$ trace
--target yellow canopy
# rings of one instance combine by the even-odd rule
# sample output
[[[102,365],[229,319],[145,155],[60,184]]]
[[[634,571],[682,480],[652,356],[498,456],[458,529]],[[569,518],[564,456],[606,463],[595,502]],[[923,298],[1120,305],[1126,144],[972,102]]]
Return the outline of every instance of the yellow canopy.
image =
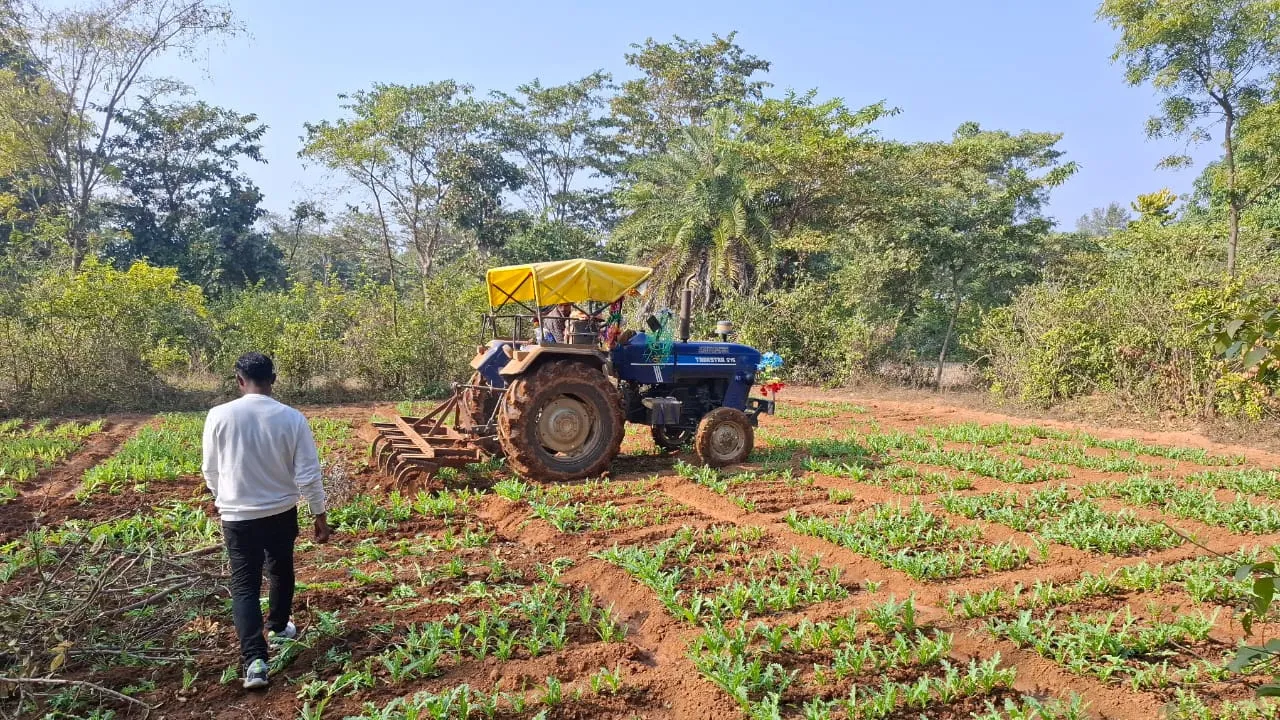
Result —
[[[583,259],[576,259],[493,268],[487,272],[488,290],[490,305],[495,308],[510,302],[532,303],[543,307],[563,303],[582,303],[590,301],[609,303],[621,298],[644,282],[653,273],[650,268]]]

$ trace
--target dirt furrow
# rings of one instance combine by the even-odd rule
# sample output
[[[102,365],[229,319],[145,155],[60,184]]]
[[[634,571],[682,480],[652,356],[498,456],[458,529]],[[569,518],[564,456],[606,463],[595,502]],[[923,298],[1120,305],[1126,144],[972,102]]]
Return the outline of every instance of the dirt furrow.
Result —
[[[74,496],[80,487],[85,472],[112,455],[140,427],[150,420],[150,416],[120,416],[111,419],[102,431],[89,437],[81,448],[63,461],[38,473],[33,480],[21,486],[19,496],[0,509],[0,543],[32,529],[38,523],[47,525],[59,523],[77,514],[74,510],[79,503]]]
[[[686,646],[700,633],[670,615],[651,591],[614,566],[591,557],[594,542],[589,538],[561,533],[520,505],[502,498],[492,497],[482,504],[478,514],[495,525],[501,537],[536,548],[552,544],[557,555],[571,557],[575,564],[560,577],[562,581],[571,585],[587,586],[600,602],[614,611],[629,628],[628,641],[640,651],[634,658],[648,667],[647,671],[635,674],[635,679],[661,699],[677,719],[708,720],[732,716],[739,711],[729,698],[704,680],[686,656]]]

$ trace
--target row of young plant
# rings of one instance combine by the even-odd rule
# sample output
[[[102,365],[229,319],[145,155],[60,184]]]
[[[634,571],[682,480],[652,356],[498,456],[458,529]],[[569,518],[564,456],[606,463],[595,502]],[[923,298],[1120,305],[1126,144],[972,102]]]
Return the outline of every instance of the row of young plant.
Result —
[[[955,470],[1014,484],[1034,483],[1069,477],[1070,473],[1063,467],[1047,464],[1027,466],[1016,459],[1003,457],[979,449],[957,450],[946,449],[922,430],[914,436],[899,432],[883,432],[876,428],[842,439],[797,441],[793,440],[772,443],[767,453],[783,453],[802,454],[805,470],[892,486],[898,484],[904,492],[935,492],[946,489],[966,489],[972,486],[972,480],[929,471],[923,473],[894,463],[900,461]],[[886,474],[890,469],[903,475]],[[901,480],[921,482],[894,482]]]
[[[328,512],[329,523],[342,533],[385,532],[416,517],[435,518],[448,521],[464,519],[472,514],[482,498],[481,493],[464,488],[457,490],[447,490],[429,493],[422,490],[412,496],[406,495],[394,490],[381,497],[365,494],[358,494]]]
[[[1176,517],[1191,519],[1207,524],[1226,528],[1234,532],[1249,534],[1273,533],[1280,529],[1280,509],[1272,505],[1256,503],[1245,497],[1238,495],[1230,502],[1219,501],[1212,490],[1185,487],[1174,480],[1159,480],[1144,476],[1135,476],[1122,481],[1088,484],[1081,489],[1085,497],[1107,497],[1116,498],[1132,504],[1152,507]]]
[[[864,406],[849,402],[813,400],[807,401],[782,403],[776,410],[776,416],[783,419],[796,420],[830,419],[845,415],[862,415],[869,412]]]
[[[1009,542],[992,543],[984,540],[980,529],[972,526],[954,526],[942,517],[925,509],[922,503],[916,501],[907,506],[897,503],[877,505],[856,516],[849,513],[835,517],[802,515],[794,510],[786,516],[786,523],[795,531],[831,542],[868,557],[888,567],[899,570],[918,580],[936,580],[1016,569],[1028,563],[1032,556],[1028,549]]]
[[[1117,596],[1132,592],[1160,592],[1170,588],[1180,589],[1197,602],[1240,607],[1253,600],[1253,585],[1247,580],[1236,580],[1233,575],[1236,567],[1260,562],[1263,554],[1257,547],[1221,557],[1200,557],[1169,564],[1141,563],[1120,568],[1108,573],[1086,572],[1076,580],[1064,582],[1038,580],[1028,588],[1020,583],[1008,588],[998,587],[983,591],[948,595],[947,610],[955,615],[967,618],[983,618],[995,615],[1007,616],[1021,609],[1049,609],[1103,596]],[[1277,550],[1273,548],[1268,554],[1275,560]]]
[[[46,566],[57,560],[57,549],[74,545],[83,545],[100,549],[151,546],[158,552],[181,554],[207,547],[220,540],[219,525],[199,505],[171,501],[144,513],[101,522],[70,519],[56,526],[43,526],[0,545],[0,582],[8,582],[23,570],[37,566]]]
[[[86,471],[78,496],[83,499],[99,492],[118,493],[129,488],[142,491],[150,481],[170,481],[185,477],[198,476],[201,468],[201,444],[205,413],[168,413],[158,416],[154,423],[142,427],[134,435],[124,442],[113,456]]]
[[[1024,496],[1012,491],[969,495],[949,494],[941,496],[937,502],[948,511],[969,518],[999,523],[1020,531],[1032,533],[1044,539],[1085,551],[1115,555],[1127,555],[1173,547],[1184,543],[1184,538],[1165,525],[1143,520],[1128,511],[1106,512],[1089,500],[1073,498],[1066,485],[1036,490]]]
[[[662,525],[692,513],[690,509],[654,490],[657,484],[657,478],[633,482],[592,481],[573,485],[542,486],[509,478],[494,485],[494,493],[513,501],[527,502],[535,517],[544,520],[561,532],[572,534]]]
[[[803,493],[814,485],[814,479],[807,475],[796,476],[791,467],[758,472],[752,471],[744,471],[729,473],[707,466],[695,466],[680,460],[673,466],[677,474],[707,488],[716,493],[727,498],[738,507],[748,512],[755,512],[759,510],[758,502],[751,493],[778,487],[791,488]]]
[[[1032,650],[1072,672],[1139,691],[1155,692],[1167,699],[1166,716],[1180,720],[1265,720],[1280,717],[1280,705],[1265,701],[1225,699],[1209,702],[1196,693],[1196,687],[1238,679],[1231,663],[1234,648],[1211,639],[1209,634],[1222,608],[1205,611],[1170,611],[1148,604],[1148,618],[1140,618],[1126,605],[1112,612],[1056,612],[1060,608],[1106,596],[1121,598],[1130,593],[1156,593],[1176,587],[1197,602],[1237,607],[1253,607],[1256,601],[1252,579],[1238,577],[1237,568],[1260,562],[1262,553],[1255,547],[1232,555],[1200,557],[1169,564],[1138,563],[1104,574],[1088,573],[1070,582],[1038,581],[1030,587],[998,588],[950,596],[946,605],[951,614],[967,618],[986,618],[984,626],[988,633]],[[1255,619],[1274,620],[1274,612],[1265,612]],[[1267,555],[1275,558],[1278,548],[1271,548]]]
[[[856,463],[806,458],[802,463],[805,470],[835,478],[849,479],[861,483],[884,487],[899,494],[914,495],[930,494],[947,491],[965,490],[974,488],[972,480],[965,476],[952,475],[942,472],[922,470],[906,465],[889,465],[873,469]],[[851,501],[857,497],[856,491],[846,488],[829,488],[828,499],[837,504]]]
[[[465,720],[472,717],[492,718],[509,714],[519,715],[535,710],[534,720],[546,720],[550,711],[568,702],[581,703],[587,693],[581,685],[573,686],[554,676],[548,676],[541,686],[516,692],[484,692],[463,684],[436,693],[420,692],[408,697],[397,698],[384,705],[365,703],[359,716],[348,716],[348,720]],[[622,671],[618,665],[613,670],[602,667],[589,677],[586,684],[592,695],[603,697],[618,694],[622,688]],[[327,701],[319,701],[313,706],[308,700],[300,712],[300,720],[321,720]]]
[[[103,421],[96,421],[87,423],[69,422],[58,424],[45,420],[26,425],[20,418],[0,422],[0,506],[16,498],[20,490],[20,485],[35,477],[37,473],[63,460],[79,449],[87,438],[103,429]]]
[[[1032,445],[1036,440],[1047,440],[1074,444],[1088,448],[1130,453],[1136,456],[1144,456],[1192,463],[1207,466],[1231,466],[1244,464],[1245,458],[1240,455],[1220,455],[1202,449],[1152,444],[1133,439],[1115,439],[1101,438],[1082,431],[1071,431],[1028,425],[962,423],[951,425],[920,428],[917,434],[942,441],[988,446]]]
[[[1030,649],[1075,674],[1092,677],[1107,684],[1121,684],[1135,691],[1168,691],[1176,687],[1188,688],[1208,682],[1222,682],[1230,676],[1228,646],[1208,641],[1218,613],[1180,613],[1168,620],[1135,616],[1129,607],[1111,612],[1066,613],[1060,616],[1053,609],[1041,614],[1025,609],[1011,619],[991,618],[984,626],[993,637],[1006,639],[1021,647]],[[1215,661],[1201,656],[1212,652],[1215,646],[1219,655]]]
[[[1081,702],[1043,704],[1031,698],[1010,698],[1014,670],[1000,667],[999,658],[953,663],[951,635],[917,627],[914,599],[898,602],[891,598],[864,611],[867,625],[876,629],[874,638],[860,629],[858,612],[820,623],[803,620],[795,626],[746,623],[751,618],[845,597],[848,591],[834,571],[822,572],[820,562],[792,553],[768,552],[762,544],[764,531],[756,527],[712,526],[702,530],[682,528],[671,537],[650,546],[609,548],[596,556],[622,568],[654,592],[671,615],[705,630],[690,648],[690,656],[701,673],[737,701],[750,718],[779,718],[799,711],[806,717],[878,718],[953,704],[964,697],[988,698],[984,717],[1038,717],[1051,718],[1084,717]],[[900,513],[901,507],[885,512],[883,520]]]
[[[160,414],[152,423],[142,427],[120,447],[113,456],[86,471],[78,495],[82,500],[100,492],[115,494],[127,489],[144,492],[148,482],[167,481],[199,476],[202,462],[202,433],[206,414],[202,412]],[[309,421],[323,461],[328,461],[352,438],[353,428],[350,421],[327,418],[315,418]]]
[[[576,592],[556,582],[557,570],[547,572],[548,580],[525,587],[514,597],[504,602],[491,601],[486,605],[440,619],[411,625],[403,630],[394,644],[381,653],[347,662],[332,680],[311,680],[298,693],[302,700],[319,705],[334,697],[347,696],[373,688],[380,682],[392,685],[438,676],[447,668],[467,662],[481,662],[490,657],[503,661],[521,658],[533,658],[564,650],[572,643],[601,641],[610,643],[623,641],[627,633],[626,627],[617,620],[611,610],[598,607],[589,592]]]
[[[681,528],[675,535],[652,546],[611,547],[594,555],[621,568],[654,591],[660,602],[675,616],[693,624],[715,623],[794,610],[816,603],[846,598],[853,586],[842,581],[839,569],[823,570],[819,558],[804,556],[794,548],[788,553],[757,551],[764,532],[757,528],[713,526],[703,530]],[[693,585],[709,585],[713,588],[706,592]]]
[[[857,612],[818,624],[805,620],[795,627],[783,627],[711,624],[690,647],[689,656],[704,675],[738,703],[748,717],[773,719],[797,711],[806,718],[852,718],[867,720],[935,711],[966,698],[988,698],[997,693],[1011,692],[1017,670],[1000,666],[1000,657],[956,663],[951,660],[953,637],[948,633],[917,626],[913,598],[900,602],[891,599],[866,611],[867,630],[860,624]],[[1009,711],[1038,708],[1045,718],[1083,718],[1083,703],[1037,702],[1028,698],[1015,701],[1009,697]],[[990,717],[1001,717],[999,706],[989,699],[985,700]]]

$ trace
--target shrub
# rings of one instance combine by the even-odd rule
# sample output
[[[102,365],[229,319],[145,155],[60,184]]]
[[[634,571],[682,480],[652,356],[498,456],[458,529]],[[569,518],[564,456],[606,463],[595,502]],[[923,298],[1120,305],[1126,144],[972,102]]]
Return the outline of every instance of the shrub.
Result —
[[[234,297],[222,312],[218,322],[219,345],[214,361],[217,368],[230,368],[241,353],[255,349],[274,358],[284,393],[296,395],[326,385],[339,385],[348,380],[358,381],[361,391],[376,395],[421,396],[440,392],[453,379],[463,378],[479,335],[479,317],[484,308],[484,292],[478,282],[463,275],[440,275],[422,284],[421,292],[398,300],[390,287],[371,283],[351,290],[316,282],[303,282],[286,291],[249,290]]]
[[[865,375],[875,353],[877,337],[872,326],[840,300],[844,295],[834,282],[805,281],[790,290],[777,290],[758,297],[727,298],[722,307],[723,314],[733,321],[738,330],[738,340],[760,349],[777,352],[785,358],[787,375],[793,380],[831,386],[849,383]]]
[[[1222,376],[1223,364],[1215,354],[1211,330],[1205,324],[1207,318],[1233,314],[1239,306],[1239,286],[1225,281],[1218,242],[1207,227],[1186,223],[1170,226],[1145,221],[1108,237],[1101,253],[1086,259],[1075,271],[1024,289],[1009,306],[991,312],[969,342],[985,352],[985,369],[994,392],[1043,406],[1099,391],[1141,408],[1197,412],[1213,406],[1252,414],[1256,396],[1243,392],[1238,382]],[[1259,237],[1245,236],[1240,266],[1246,271],[1239,282],[1273,297],[1280,287],[1274,283],[1280,264],[1267,254]]]
[[[176,268],[155,268],[140,262],[123,271],[90,261],[77,273],[51,272],[43,274],[6,296],[0,317],[0,403],[15,411],[49,412],[73,407],[84,410],[106,410],[150,404],[169,390],[160,375],[191,366],[191,359],[208,336],[207,314],[201,290],[180,280]]]
[[[218,345],[212,361],[219,374],[227,377],[237,357],[248,351],[262,352],[272,357],[285,392],[309,389],[316,378],[335,375],[343,352],[342,338],[353,319],[352,301],[347,292],[340,287],[314,282],[302,282],[285,291],[247,290],[232,297],[228,303],[218,309],[217,331]]]
[[[344,368],[348,375],[359,379],[371,389],[396,392],[403,396],[419,397],[438,394],[454,379],[465,379],[472,354],[480,336],[480,315],[486,308],[485,288],[477,282],[455,276],[430,280],[425,289],[424,301],[397,303],[388,286],[369,286],[359,293],[352,324],[343,340],[346,358]]]

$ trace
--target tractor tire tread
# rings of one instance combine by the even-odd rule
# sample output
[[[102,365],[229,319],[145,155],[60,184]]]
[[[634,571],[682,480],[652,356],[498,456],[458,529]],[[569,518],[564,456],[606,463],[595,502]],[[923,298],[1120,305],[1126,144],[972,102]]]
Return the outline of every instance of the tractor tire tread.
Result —
[[[607,471],[620,449],[625,432],[620,392],[600,370],[574,362],[548,362],[511,382],[498,413],[498,433],[508,467],[527,479],[542,481],[566,481],[602,475]],[[606,400],[608,417],[603,419],[609,433],[604,451],[588,466],[578,471],[567,472],[550,467],[542,460],[540,450],[530,442],[527,424],[538,421],[534,404],[538,395],[562,383],[587,384],[594,387]]]

